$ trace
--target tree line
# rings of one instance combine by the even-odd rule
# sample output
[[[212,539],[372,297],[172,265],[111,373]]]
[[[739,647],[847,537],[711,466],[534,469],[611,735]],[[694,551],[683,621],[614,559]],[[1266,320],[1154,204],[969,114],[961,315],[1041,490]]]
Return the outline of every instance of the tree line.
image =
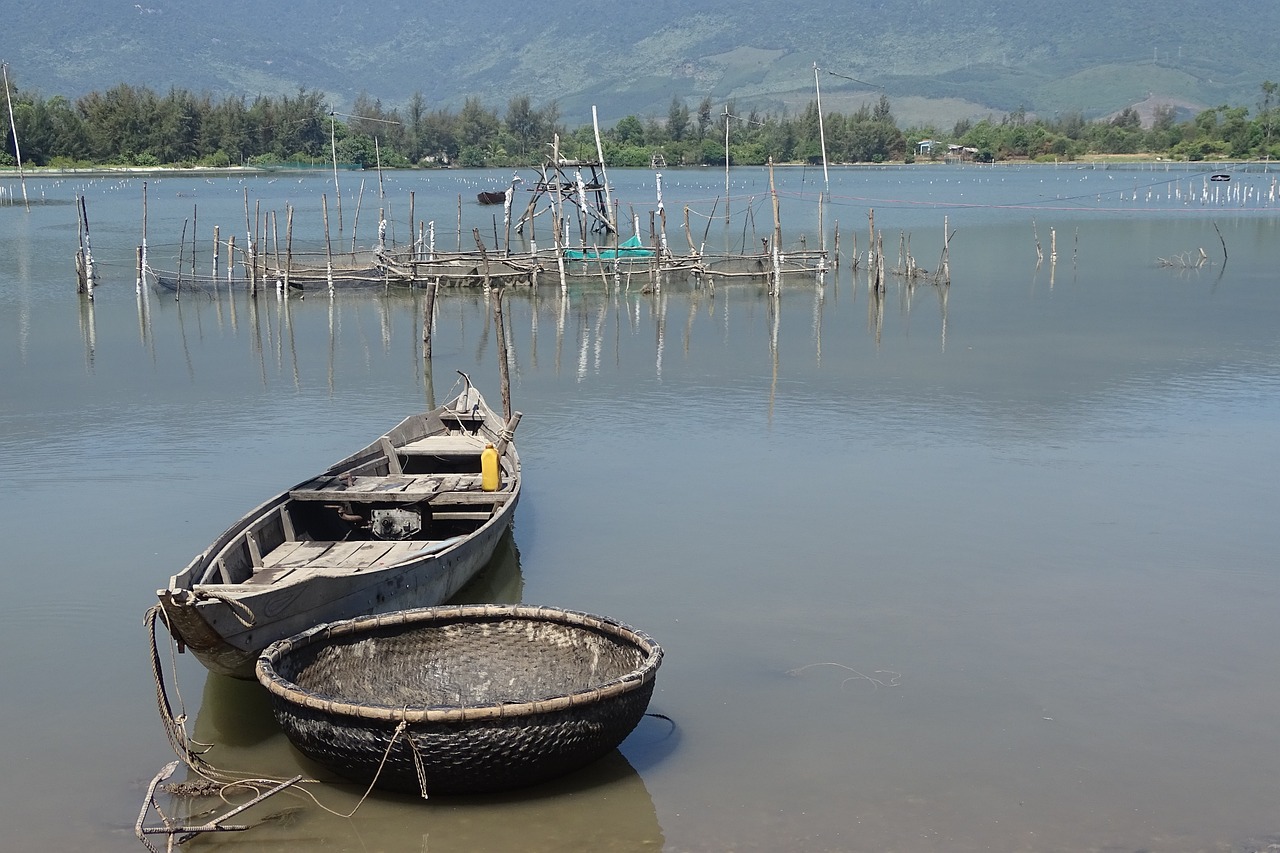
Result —
[[[471,97],[458,110],[430,107],[418,92],[403,107],[389,108],[366,93],[357,97],[347,114],[333,110],[322,93],[301,88],[293,95],[219,98],[172,87],[166,94],[124,84],[72,100],[17,89],[11,82],[9,97],[24,165],[72,168],[98,165],[223,167],[236,165],[319,164],[336,160],[361,167],[532,166],[542,162],[553,135],[559,135],[562,157],[590,160],[597,156],[592,125],[566,129],[555,101],[538,106],[526,94],[510,98],[503,113]],[[1183,160],[1280,158],[1276,129],[1277,83],[1265,81],[1256,108],[1222,105],[1180,122],[1174,107],[1157,107],[1148,123],[1132,107],[1106,119],[1087,121],[1078,111],[1044,118],[1019,109],[998,118],[958,121],[948,132],[932,126],[899,128],[886,95],[850,114],[820,114],[815,100],[795,115],[752,110],[740,115],[733,100],[718,107],[708,95],[694,106],[675,96],[665,116],[627,116],[601,133],[606,163],[617,166],[647,167],[658,153],[668,165],[748,165],[821,161],[824,152],[833,163],[911,162],[952,152],[983,162],[1020,159],[1054,161],[1100,154],[1145,154]],[[16,165],[14,134],[7,127],[0,165]]]

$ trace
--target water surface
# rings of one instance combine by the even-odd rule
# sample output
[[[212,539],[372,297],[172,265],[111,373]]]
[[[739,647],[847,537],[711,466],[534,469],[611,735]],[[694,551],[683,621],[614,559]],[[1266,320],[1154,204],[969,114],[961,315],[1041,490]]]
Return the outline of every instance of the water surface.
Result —
[[[526,490],[508,546],[467,598],[564,606],[613,616],[649,632],[667,649],[651,711],[620,751],[591,771],[542,789],[474,801],[372,796],[347,820],[298,797],[277,797],[256,829],[196,846],[352,850],[1176,850],[1253,849],[1278,842],[1280,668],[1271,634],[1280,598],[1275,472],[1280,469],[1280,291],[1275,284],[1277,232],[1271,173],[1236,173],[1227,194],[1190,169],[922,168],[832,170],[831,199],[817,228],[821,170],[779,170],[787,245],[841,242],[841,265],[824,276],[789,279],[775,302],[761,282],[578,284],[508,292],[513,385]],[[0,642],[4,642],[0,817],[13,846],[25,849],[141,850],[131,831],[147,781],[172,757],[157,716],[142,615],[165,580],[249,506],[326,465],[449,390],[459,369],[498,396],[491,302],[475,289],[442,295],[429,370],[422,361],[420,293],[248,298],[241,289],[181,298],[133,287],[142,177],[29,180],[34,206],[0,206],[0,470],[4,470],[5,568],[0,574]],[[174,253],[184,221],[243,232],[245,207],[298,207],[299,233],[319,234],[319,194],[333,194],[332,178],[188,176],[148,178],[148,241],[159,258]],[[177,680],[194,735],[214,743],[214,764],[270,777],[319,772],[289,749],[256,686],[213,677],[183,655]],[[684,252],[683,206],[690,205],[691,237],[735,249],[772,229],[765,170],[733,170],[729,226],[723,226],[723,172],[673,170],[662,177],[671,243]],[[469,200],[507,173],[389,173],[380,205],[404,223],[411,189],[417,219],[434,219],[441,243],[475,227],[502,234],[500,215]],[[901,234],[925,268],[937,266],[945,219],[952,238],[950,288],[890,276],[880,301],[849,263],[855,237],[863,253],[871,209],[893,267]],[[75,195],[85,194],[103,280],[92,303],[74,293]],[[652,172],[611,172],[621,204],[647,220],[657,196]],[[307,788],[327,808],[350,812],[363,792],[329,784]],[[358,235],[373,235],[375,179],[367,176]],[[361,176],[341,174],[348,241]]]

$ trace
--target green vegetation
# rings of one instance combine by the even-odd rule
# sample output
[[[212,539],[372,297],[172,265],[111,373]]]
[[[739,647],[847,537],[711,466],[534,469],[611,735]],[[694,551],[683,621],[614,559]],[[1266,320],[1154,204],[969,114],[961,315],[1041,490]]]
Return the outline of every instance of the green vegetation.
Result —
[[[457,111],[429,108],[419,92],[403,108],[389,109],[366,93],[356,97],[352,115],[333,112],[320,92],[301,90],[292,96],[216,99],[175,88],[162,96],[148,89],[121,84],[105,92],[93,92],[73,102],[62,96],[47,98],[15,89],[10,92],[24,164],[59,167],[103,165],[224,167],[233,165],[318,164],[332,160],[363,166],[532,166],[542,161],[553,134],[560,134],[562,157],[594,160],[596,139],[589,124],[571,131],[562,126],[555,101],[537,108],[526,94],[511,98],[503,115],[472,97]],[[915,160],[922,139],[936,144],[921,156],[940,156],[955,145],[975,160],[1069,160],[1092,155],[1144,155],[1186,160],[1280,158],[1277,83],[1264,81],[1256,108],[1222,105],[1180,123],[1172,106],[1157,106],[1146,127],[1136,109],[1127,108],[1112,118],[1089,122],[1077,111],[1049,119],[1028,116],[1023,109],[973,123],[962,119],[947,133],[931,127],[899,129],[886,94],[850,114],[830,113],[820,118],[815,101],[797,115],[750,112],[739,116],[732,102],[718,110],[707,95],[694,108],[676,96],[663,118],[628,115],[602,133],[605,158],[610,165],[644,167],[659,153],[669,165],[724,165],[726,134],[731,165],[822,161],[822,136],[830,162],[867,163]],[[15,165],[14,139],[6,132],[0,165]]]

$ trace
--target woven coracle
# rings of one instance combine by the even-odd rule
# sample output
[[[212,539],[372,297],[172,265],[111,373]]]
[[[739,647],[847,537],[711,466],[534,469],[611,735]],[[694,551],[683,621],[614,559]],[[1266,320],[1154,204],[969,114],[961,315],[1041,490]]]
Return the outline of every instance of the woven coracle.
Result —
[[[422,608],[325,624],[269,646],[258,659],[256,677],[268,689],[276,718],[295,747],[307,757],[351,780],[388,789],[429,794],[490,792],[535,784],[578,769],[610,752],[632,731],[646,712],[663,651],[648,635],[613,620],[575,611],[516,605],[467,605]]]

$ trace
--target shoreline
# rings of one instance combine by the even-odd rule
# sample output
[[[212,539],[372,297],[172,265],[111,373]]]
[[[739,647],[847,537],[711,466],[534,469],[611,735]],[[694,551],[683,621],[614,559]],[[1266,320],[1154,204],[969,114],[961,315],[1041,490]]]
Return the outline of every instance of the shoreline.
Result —
[[[1280,161],[1222,159],[1197,161],[1165,158],[1161,156],[1121,155],[1093,155],[1069,160],[1041,161],[1025,159],[995,161],[987,163],[974,161],[918,160],[911,162],[897,160],[878,163],[830,163],[828,168],[851,169],[874,169],[923,167],[978,166],[988,167],[1031,166],[1038,167],[1156,165],[1209,170],[1220,168],[1260,167],[1262,171],[1269,171],[1274,164],[1280,172]],[[78,168],[30,167],[20,173],[16,167],[0,165],[0,180],[9,179],[85,176],[89,177],[190,175],[197,176],[262,175],[281,173],[304,173],[328,171],[330,167],[280,165],[275,166],[184,167],[176,166],[141,167],[137,166],[91,166]],[[532,167],[486,166],[472,170],[430,168],[388,169],[384,171],[476,171]],[[692,166],[669,166],[659,171],[701,170],[720,166],[696,165]],[[774,168],[814,168],[816,164],[800,163],[775,163]],[[352,169],[348,167],[342,171],[371,172],[377,169]],[[731,168],[767,168],[766,164],[749,166],[737,166]]]

